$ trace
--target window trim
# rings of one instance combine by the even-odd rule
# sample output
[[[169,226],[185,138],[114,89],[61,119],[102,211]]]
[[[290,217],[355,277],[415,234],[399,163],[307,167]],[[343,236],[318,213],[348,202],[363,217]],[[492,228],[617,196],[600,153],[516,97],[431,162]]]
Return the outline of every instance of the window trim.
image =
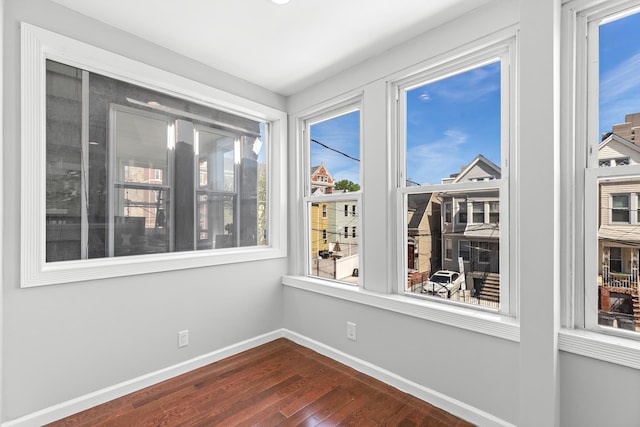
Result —
[[[429,66],[424,66],[410,74],[404,73],[391,81],[389,91],[395,102],[392,108],[392,134],[397,141],[396,146],[397,155],[395,168],[397,180],[393,189],[397,193],[395,215],[398,219],[395,240],[398,247],[396,265],[397,292],[409,297],[420,297],[404,290],[406,255],[406,245],[402,245],[408,234],[406,220],[407,196],[414,193],[454,191],[469,191],[479,189],[498,189],[500,196],[500,206],[499,210],[501,235],[500,242],[501,247],[500,264],[501,277],[500,292],[500,307],[497,311],[504,315],[518,317],[517,290],[516,281],[512,274],[518,261],[513,249],[517,247],[517,232],[509,218],[517,218],[517,202],[516,181],[510,178],[516,174],[516,161],[515,154],[518,141],[516,137],[517,59],[517,31],[506,30],[483,44],[438,60]],[[404,98],[406,91],[487,65],[497,61],[501,62],[501,136],[501,180],[484,180],[465,183],[447,183],[419,186],[406,186],[405,176],[406,148],[402,145],[406,142],[405,128],[401,121],[406,114]],[[442,300],[441,304],[463,305],[472,310],[484,311],[486,307],[474,306]],[[455,202],[452,206],[452,222],[457,225],[463,225],[458,220],[458,209]],[[467,224],[469,224],[469,209],[467,205]]]
[[[287,116],[284,112],[192,80],[35,26],[21,21],[21,130],[22,144],[21,167],[21,210],[23,217],[21,224],[21,287],[29,287],[81,281],[267,259],[287,257],[286,156]],[[46,88],[45,83],[45,59],[53,60],[150,89],[179,96],[185,99],[238,115],[266,122],[269,135],[267,159],[269,165],[268,190],[269,210],[268,214],[269,246],[262,246],[220,249],[213,251],[181,252],[46,263],[45,258],[45,211],[44,207],[46,142],[45,125]],[[139,76],[145,76],[142,82]]]

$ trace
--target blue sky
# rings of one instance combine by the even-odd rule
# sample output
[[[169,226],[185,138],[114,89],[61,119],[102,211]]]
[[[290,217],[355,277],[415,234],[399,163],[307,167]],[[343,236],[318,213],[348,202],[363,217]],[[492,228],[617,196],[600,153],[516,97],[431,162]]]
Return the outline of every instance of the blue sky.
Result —
[[[435,184],[469,164],[479,153],[500,166],[500,64],[496,62],[407,91],[407,179],[420,184]],[[640,112],[640,13],[600,26],[600,132],[609,132],[613,124],[622,123],[626,114]],[[359,159],[359,112],[354,112],[311,126],[311,137],[331,147]],[[359,184],[359,162],[312,143],[311,148],[311,166],[319,165],[323,160],[335,180],[348,179]]]
[[[360,159],[360,111],[355,111],[350,113],[312,125],[311,130],[311,138],[354,158]],[[332,176],[336,181],[347,179],[360,185],[360,162],[311,142],[311,166],[318,166],[323,162]]]
[[[499,165],[500,155],[500,63],[494,63],[449,78],[413,89],[407,93],[408,116],[407,121],[407,178],[420,184],[431,183],[440,183],[441,179],[459,171],[480,153]],[[316,124],[311,127],[311,138],[356,158],[360,158],[359,146],[360,115],[357,111]],[[359,162],[311,142],[311,166],[319,165],[323,160],[335,180],[348,179],[359,184]]]
[[[419,184],[436,184],[468,164],[481,153],[500,167],[500,63],[496,62],[413,89],[407,93],[407,179]]]
[[[625,115],[640,112],[640,13],[600,26],[600,103],[599,128],[601,133],[610,131],[613,124],[623,123]]]

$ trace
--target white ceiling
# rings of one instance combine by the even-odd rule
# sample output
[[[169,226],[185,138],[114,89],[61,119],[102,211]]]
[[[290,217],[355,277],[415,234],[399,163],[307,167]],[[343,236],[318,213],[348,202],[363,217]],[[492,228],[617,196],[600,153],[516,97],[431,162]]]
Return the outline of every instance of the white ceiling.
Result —
[[[276,5],[267,0],[53,0],[64,6],[230,74],[286,96],[301,90],[456,17],[490,0],[294,0],[288,5]]]

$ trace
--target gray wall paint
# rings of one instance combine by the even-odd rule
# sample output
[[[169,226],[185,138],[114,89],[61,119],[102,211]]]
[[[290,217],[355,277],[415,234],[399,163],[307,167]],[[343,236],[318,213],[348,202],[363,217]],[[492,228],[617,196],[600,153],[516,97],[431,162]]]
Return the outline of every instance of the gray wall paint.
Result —
[[[3,291],[4,349],[3,358],[4,420],[13,419],[86,394],[176,364],[282,327],[282,294],[280,278],[286,271],[286,259],[178,271],[27,289],[19,289],[20,199],[20,116],[19,21],[24,21],[70,36],[276,108],[284,108],[284,98],[129,35],[44,0],[8,0],[5,7],[4,34],[4,104],[5,118],[3,154],[4,237],[3,244],[4,260]],[[190,346],[177,349],[177,330],[190,330]]]
[[[613,427],[634,426],[640,425],[640,407],[638,403],[640,396],[640,371],[601,361],[560,351],[559,364],[560,388],[560,426],[565,427],[596,427],[609,426]]]
[[[19,125],[19,38],[18,21],[23,20],[277,108],[285,108],[284,98],[70,11],[46,0],[6,0],[4,9],[3,108],[3,255],[3,420],[12,419],[224,347],[283,326],[511,422],[518,422],[520,373],[530,367],[519,365],[519,344],[292,288],[280,289],[280,277],[287,269],[286,260],[265,261],[244,265],[232,265],[19,290],[19,252],[20,198],[19,175],[20,144]],[[640,420],[640,372],[633,369],[562,352],[559,357],[560,426],[633,426]],[[518,1],[501,0],[414,40],[286,100],[290,111],[295,111],[366,84],[375,89],[384,76],[518,20]],[[184,349],[177,350],[177,330],[189,328],[192,342]],[[358,341],[354,343],[345,338],[347,320],[358,323]],[[379,223],[389,219],[381,212]]]
[[[557,289],[560,285],[555,274],[538,275],[530,257],[521,259],[527,268],[513,275],[520,285],[528,287],[529,292],[520,295],[520,305],[526,305],[526,333],[521,344],[511,342],[312,293],[289,287],[285,288],[285,327],[389,370],[419,384],[450,396],[517,425],[606,426],[635,426],[639,424],[640,375],[637,370],[557,351]],[[367,136],[363,149],[368,168],[373,164],[383,171],[392,159],[386,158],[386,116],[378,110],[385,94],[380,90],[390,75],[457,48],[513,24],[519,24],[521,13],[527,11],[527,42],[518,54],[533,65],[538,57],[555,61],[549,50],[560,36],[554,20],[561,2],[550,0],[497,1],[448,23],[313,87],[289,97],[288,106],[290,115],[349,92],[363,90],[365,99],[363,131]],[[555,67],[535,67],[527,69],[527,84],[532,86],[522,93],[521,103],[528,103],[528,115],[519,117],[530,129],[540,125],[539,120],[545,120],[544,129],[552,128],[557,116],[537,113],[552,111]],[[377,178],[380,185],[363,188],[369,209],[362,211],[368,228],[363,229],[363,241],[381,242],[380,230],[396,222],[385,211],[382,192],[386,184]],[[362,272],[368,289],[381,290],[394,285],[395,279],[388,274],[391,255],[385,244],[377,244],[378,251],[367,251]],[[551,272],[559,259],[554,257],[553,218],[548,214],[545,218],[544,238],[527,235],[527,240],[519,242],[518,253],[547,253],[546,264]],[[554,137],[539,138],[533,142],[529,135],[526,161],[546,170],[554,170]],[[553,206],[554,181],[550,178],[540,181],[538,174],[530,175],[530,168],[523,168],[527,180],[520,180],[521,194],[548,194]],[[538,223],[537,198],[521,199],[520,224]],[[431,369],[434,351],[451,363],[452,369]],[[346,340],[346,321],[355,321],[358,326],[358,342]],[[291,274],[300,274],[302,263],[299,259],[291,265]],[[536,33],[541,28],[550,33],[540,39],[545,43],[536,43]],[[300,244],[295,239],[301,230],[290,235],[292,248]],[[544,288],[530,289],[539,286],[540,277],[548,280]],[[292,205],[291,218],[299,214]],[[300,253],[299,249],[291,252],[292,257]],[[517,276],[526,270],[527,277]],[[544,96],[535,94],[539,88]],[[389,246],[394,245],[390,234]]]
[[[448,326],[390,312],[289,287],[284,290],[285,327],[353,356],[388,370],[414,382],[512,422],[517,420],[517,393],[512,392],[518,388],[518,344],[474,333]],[[356,322],[357,326],[357,342],[349,341],[346,337],[346,321]]]

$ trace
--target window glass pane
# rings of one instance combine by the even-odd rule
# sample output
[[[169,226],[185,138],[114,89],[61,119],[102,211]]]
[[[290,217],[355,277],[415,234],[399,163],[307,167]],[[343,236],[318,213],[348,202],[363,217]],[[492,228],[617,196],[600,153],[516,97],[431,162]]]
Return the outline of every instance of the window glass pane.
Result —
[[[598,323],[602,325],[640,331],[640,318],[637,314],[640,308],[638,300],[638,271],[640,256],[640,224],[637,209],[630,215],[629,204],[631,200],[637,202],[640,191],[640,178],[631,177],[619,179],[600,179],[599,186],[598,263]],[[618,194],[621,190],[630,192],[626,194]],[[632,200],[630,194],[634,195]]]
[[[458,208],[457,213],[457,219],[458,223],[467,223],[468,218],[467,217],[467,202],[463,200],[464,201],[459,201],[457,204]]]
[[[484,202],[473,202],[472,207],[473,205],[473,222],[476,223],[481,223],[485,222],[484,219]]]
[[[598,206],[590,207],[597,210],[597,229],[598,243],[597,254],[598,278],[590,278],[591,286],[598,286],[597,300],[598,324],[633,331],[640,331],[640,305],[638,291],[638,268],[640,253],[639,209],[640,178],[631,176],[624,178],[601,178],[598,182]],[[599,27],[599,47],[597,60],[599,65],[599,106],[598,125],[600,141],[598,153],[598,166],[616,168],[640,164],[640,152],[638,134],[640,127],[640,74],[640,43],[620,43],[621,40],[640,40],[640,12],[625,17],[607,22]],[[588,301],[587,312],[595,311],[596,302]],[[595,261],[587,259],[587,264]]]
[[[358,110],[314,124],[310,126],[311,195],[340,193],[358,191],[360,187],[360,111]]]
[[[46,114],[46,132],[47,136],[46,165],[46,261],[58,261],[68,259],[79,259],[81,252],[81,175],[82,153],[81,135],[82,127],[82,71],[72,67],[47,61],[46,88],[47,105]]]
[[[309,263],[308,272],[311,276],[333,279],[349,283],[357,284],[359,280],[359,257],[360,235],[358,231],[359,217],[358,201],[352,199],[334,200],[335,196],[360,191],[360,112],[358,109],[309,125],[309,135],[310,173],[308,186],[310,199],[319,196],[326,196],[322,203],[307,202],[308,221],[310,225]]]
[[[320,204],[316,203],[309,203],[310,215],[310,242],[311,256],[310,275],[319,277],[332,279],[357,284],[359,273],[359,248],[358,217],[350,215],[344,216],[344,206],[358,205],[356,200],[322,203],[327,205],[327,217],[323,217]]]
[[[197,131],[199,178],[199,188],[218,191],[226,191],[231,192],[235,191],[236,186],[235,179],[235,154],[237,141],[235,137],[216,132],[212,129],[200,129]]]
[[[502,176],[501,164],[502,152],[502,90],[501,61],[498,60],[454,75],[409,88],[406,92],[406,186],[424,186],[425,192],[407,194],[407,242],[408,292],[430,295],[457,301],[499,309],[500,299],[500,231],[499,227],[500,195],[497,187],[474,191],[460,190],[441,192],[430,192],[431,184],[447,184],[464,187],[470,183],[500,180]],[[447,283],[444,287],[436,284],[443,281]]]
[[[500,62],[496,62],[406,91],[406,167],[407,185],[419,185],[458,182],[462,166],[470,164],[480,154],[496,165],[500,165],[501,153],[501,79]],[[492,179],[493,173],[477,169],[475,175],[465,177],[470,180]]]
[[[466,262],[470,262],[471,258],[470,259],[471,247],[470,241],[466,240],[460,240],[459,243],[459,255],[465,263]]]
[[[499,202],[495,201],[491,201],[490,203],[489,201],[489,207],[490,211],[489,222],[495,224],[499,223]]]
[[[197,221],[198,225],[198,249],[226,248],[238,246],[237,241],[237,223],[235,215],[236,196],[229,195],[199,194],[198,199]]]
[[[114,190],[116,211],[114,218],[114,256],[160,253],[169,251],[169,235],[168,230],[169,218],[169,201],[163,189],[154,190],[134,187],[118,187]]]
[[[437,192],[412,194],[407,194],[407,236],[408,254],[407,264],[408,276],[407,291],[416,293],[432,295],[466,303],[495,308],[499,308],[500,294],[500,231],[498,223],[479,223],[475,224],[457,223],[447,223],[444,219],[446,213],[440,208],[459,200],[469,201],[475,205],[474,199],[500,198],[498,188],[478,191]],[[435,291],[433,282],[455,274],[460,274],[457,279],[446,286],[446,290]]]
[[[621,222],[628,223],[630,219],[629,204],[629,195],[628,194],[624,195],[611,195],[612,200],[611,221],[614,222]]]
[[[619,144],[612,135],[634,144],[639,143],[640,131],[640,82],[637,77],[640,73],[640,44],[636,42],[640,39],[640,12],[605,24],[600,26],[599,61],[599,129],[602,141],[607,143],[599,149],[599,156],[601,160],[608,160],[609,166],[619,166],[629,164],[638,164],[637,154],[629,158],[628,153],[620,148]],[[621,44],[621,40],[635,41]]]
[[[168,145],[168,120],[150,117],[137,112],[131,112],[116,110],[115,115],[115,147],[117,171],[116,181],[123,182],[153,184],[165,184],[167,180],[169,150]]]
[[[80,69],[47,60],[46,83],[47,139],[46,204],[47,262],[166,252],[268,244],[266,138],[268,128],[266,124]]]

